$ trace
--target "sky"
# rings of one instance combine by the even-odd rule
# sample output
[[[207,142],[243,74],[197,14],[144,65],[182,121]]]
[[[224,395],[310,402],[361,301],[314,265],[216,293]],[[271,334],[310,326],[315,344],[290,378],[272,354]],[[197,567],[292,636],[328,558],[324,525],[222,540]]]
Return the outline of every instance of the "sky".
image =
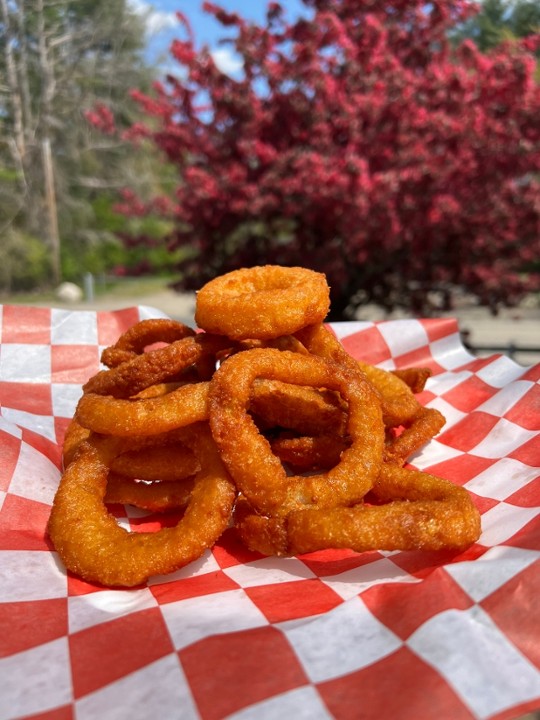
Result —
[[[166,62],[167,50],[174,37],[183,37],[182,29],[175,15],[176,10],[182,12],[188,19],[192,27],[197,47],[207,44],[213,52],[214,59],[222,71],[234,74],[239,68],[239,60],[233,56],[227,46],[219,48],[218,40],[226,34],[226,29],[219,25],[211,15],[202,11],[202,0],[129,0],[131,7],[146,18],[150,58],[162,64]],[[267,4],[264,0],[214,0],[215,4],[231,12],[237,12],[246,19],[263,23]],[[308,12],[301,0],[281,0],[288,20],[294,20],[299,16]]]

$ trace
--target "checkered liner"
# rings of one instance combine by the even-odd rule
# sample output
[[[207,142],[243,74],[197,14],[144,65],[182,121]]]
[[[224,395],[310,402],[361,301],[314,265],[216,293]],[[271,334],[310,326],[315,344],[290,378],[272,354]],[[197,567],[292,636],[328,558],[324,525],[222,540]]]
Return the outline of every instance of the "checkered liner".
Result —
[[[336,324],[331,326],[351,354],[383,367],[429,366],[434,373],[420,399],[443,412],[448,422],[442,433],[414,458],[414,464],[467,487],[482,514],[483,532],[479,542],[463,554],[326,551],[288,559],[263,558],[242,548],[231,530],[201,560],[170,576],[153,579],[144,589],[112,590],[90,585],[66,573],[44,533],[59,474],[61,440],[85,380],[98,369],[101,350],[138,319],[163,315],[144,306],[107,314],[6,306],[1,311],[0,378],[0,654],[0,719],[29,718],[96,720],[103,718],[147,718],[149,712],[168,720],[297,718],[350,720],[383,718],[455,720],[510,718],[540,706],[540,366],[522,368],[503,355],[477,360],[464,350],[454,320],[407,320]],[[134,509],[121,509],[119,523],[145,523]]]

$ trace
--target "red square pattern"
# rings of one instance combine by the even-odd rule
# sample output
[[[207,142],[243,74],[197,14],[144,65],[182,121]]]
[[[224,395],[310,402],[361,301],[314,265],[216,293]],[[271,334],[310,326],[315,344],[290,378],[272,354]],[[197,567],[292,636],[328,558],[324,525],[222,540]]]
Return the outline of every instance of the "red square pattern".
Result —
[[[58,467],[60,467],[62,451],[61,446],[42,435],[26,428],[23,428],[22,433],[22,440],[36,450],[46,457],[54,464]]]
[[[337,550],[330,549],[318,551],[300,556],[303,563],[317,576],[322,578],[326,578],[341,574],[369,564],[381,560],[382,556],[378,551],[358,553],[349,549]]]
[[[51,343],[51,313],[50,309],[25,306],[14,306],[6,305],[3,307],[2,320],[2,334],[1,339],[2,343],[47,344]]]
[[[381,660],[358,671],[317,685],[318,690],[335,720],[376,720],[396,718],[411,720],[424,720],[438,718],[452,718],[452,720],[475,720],[472,714],[439,674],[408,649],[404,647]],[[421,688],[418,684],[421,677]]]
[[[13,409],[38,415],[45,415],[52,416],[52,399],[51,386],[43,383],[30,383],[10,382],[0,381],[0,397],[3,406]]]
[[[473,605],[473,601],[448,574],[443,568],[439,568],[428,577],[420,582],[414,583],[397,583],[376,585],[362,593],[362,600],[379,620],[403,640],[407,639],[421,625],[435,615],[450,609],[464,610]]]
[[[396,367],[400,368],[413,367],[428,367],[434,376],[445,371],[444,367],[437,363],[431,354],[429,346],[425,346],[401,355],[395,359]]]
[[[104,589],[103,586],[86,581],[68,571],[67,576],[67,593],[68,597],[76,597],[102,591]]]
[[[50,506],[32,500],[8,493],[0,510],[0,550],[34,550],[45,551],[50,549],[46,536],[46,528],[50,512]]]
[[[472,479],[491,466],[495,461],[492,459],[487,459],[464,453],[455,457],[430,466],[426,470],[426,471],[451,481],[459,485],[464,485]]]
[[[540,385],[535,383],[531,388],[509,411],[505,413],[505,418],[526,429],[533,431],[540,431]]]
[[[540,551],[540,515],[536,515],[512,537],[505,544],[515,547]]]
[[[342,598],[329,587],[318,579],[308,579],[306,580],[280,583],[270,586],[258,586],[246,588],[245,592],[271,623],[276,623],[324,613],[342,603]]]
[[[348,353],[357,359],[370,364],[377,364],[391,359],[391,352],[384,338],[376,326],[373,326],[341,338],[341,343]]]
[[[21,443],[20,439],[6,432],[0,432],[0,491],[7,491],[12,477],[15,470],[20,451]]]
[[[540,381],[540,363],[537,364],[526,369],[521,379],[524,380],[528,380],[534,382]]]
[[[299,687],[310,684],[293,650],[281,632],[274,627],[266,626],[250,630],[208,637],[180,651],[179,657],[200,713],[202,720],[219,720],[250,705]]]
[[[479,545],[475,544],[463,552],[449,550],[437,551],[411,551],[401,552],[392,556],[391,559],[396,565],[417,578],[426,578],[443,566],[451,563],[472,561],[484,554],[487,549]]]
[[[83,630],[70,636],[69,641],[74,692],[76,699],[94,691],[173,652],[172,643],[160,611],[156,608],[135,612]]]
[[[525,486],[506,498],[507,503],[524,507],[537,507],[539,503],[540,493],[540,469],[539,472],[539,476],[528,482]]]
[[[495,358],[500,357],[499,355],[492,355],[487,357],[479,358],[475,358],[466,364],[466,369],[475,374],[479,373],[479,371],[488,366],[493,362]]]
[[[220,571],[182,578],[176,582],[159,584],[150,586],[150,590],[160,605],[164,604],[195,597],[200,597],[215,593],[238,589],[239,585],[222,572]]]
[[[98,342],[100,346],[108,346],[113,344],[118,340],[119,336],[133,325],[138,322],[140,318],[138,308],[133,307],[111,312],[97,312]]]
[[[483,600],[480,604],[504,633],[540,671],[540,645],[538,641],[538,633],[531,630],[540,628],[540,560],[537,560],[512,578],[512,579]],[[524,623],[524,616],[528,618]]]
[[[437,438],[438,442],[442,443],[461,451],[466,452],[473,450],[489,433],[500,419],[487,413],[476,411],[465,417],[447,430],[442,432]]]
[[[223,534],[213,549],[213,554],[220,567],[224,569],[251,562],[262,557],[259,553],[250,551],[240,540],[235,528],[229,528]]]
[[[66,432],[71,422],[71,418],[55,417],[54,421],[54,425],[56,440],[58,447],[62,448]]]
[[[466,413],[470,413],[495,394],[495,389],[486,383],[477,376],[473,375],[447,392],[442,396],[446,401],[459,410]]]
[[[88,346],[82,345],[53,345],[51,348],[51,379],[53,383],[70,383],[81,384],[87,381],[91,375],[95,374],[99,369],[99,354],[98,347],[93,345]]]
[[[68,635],[67,606],[67,598],[56,598],[55,599],[37,600],[25,602],[4,603],[0,615],[0,657],[4,657],[24,651],[64,636]]]
[[[435,318],[431,319],[427,318],[421,320],[422,325],[428,337],[430,343],[458,333],[459,331],[457,320],[453,318]]]
[[[526,442],[509,454],[509,457],[532,467],[536,467],[540,466],[540,433]]]
[[[52,710],[24,717],[24,720],[74,720],[74,707],[71,705],[60,707]]]

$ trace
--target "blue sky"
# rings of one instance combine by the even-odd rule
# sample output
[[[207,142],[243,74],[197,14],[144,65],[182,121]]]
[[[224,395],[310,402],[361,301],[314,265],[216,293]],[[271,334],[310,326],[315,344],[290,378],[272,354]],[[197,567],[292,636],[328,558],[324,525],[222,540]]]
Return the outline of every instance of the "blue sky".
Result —
[[[228,56],[228,51],[218,45],[219,38],[224,36],[225,29],[220,26],[211,15],[202,11],[202,2],[198,0],[129,0],[131,7],[146,17],[149,44],[153,58],[166,62],[167,49],[173,37],[181,37],[181,29],[175,16],[177,10],[181,11],[189,20],[192,26],[197,46],[207,44],[217,53],[216,62],[220,61],[223,65],[222,69],[234,72],[236,63],[235,58]],[[245,18],[257,22],[263,22],[267,4],[264,0],[213,0],[216,4],[229,11],[237,12]],[[282,0],[282,4],[289,20],[293,20],[302,14],[307,14],[307,9],[301,0]]]

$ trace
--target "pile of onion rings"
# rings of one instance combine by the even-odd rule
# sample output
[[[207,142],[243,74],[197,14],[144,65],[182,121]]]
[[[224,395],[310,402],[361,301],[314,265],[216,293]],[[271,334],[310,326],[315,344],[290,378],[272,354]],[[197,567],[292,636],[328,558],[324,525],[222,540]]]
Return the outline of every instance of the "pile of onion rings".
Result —
[[[352,359],[324,322],[329,310],[329,289],[324,275],[302,268],[266,266],[234,271],[209,282],[197,293],[195,330],[173,320],[145,320],[137,323],[101,354],[103,369],[87,381],[63,443],[64,470],[51,510],[47,533],[67,569],[86,580],[109,586],[133,587],[154,576],[171,573],[199,558],[231,525],[249,549],[266,555],[286,556],[330,548],[347,548],[357,551],[465,549],[480,537],[480,516],[465,488],[410,467],[408,459],[442,429],[444,418],[437,410],[423,407],[414,395],[423,389],[430,372],[422,368],[387,371]],[[156,531],[129,531],[120,526],[110,509],[113,504],[131,505],[153,513],[179,513]]]

